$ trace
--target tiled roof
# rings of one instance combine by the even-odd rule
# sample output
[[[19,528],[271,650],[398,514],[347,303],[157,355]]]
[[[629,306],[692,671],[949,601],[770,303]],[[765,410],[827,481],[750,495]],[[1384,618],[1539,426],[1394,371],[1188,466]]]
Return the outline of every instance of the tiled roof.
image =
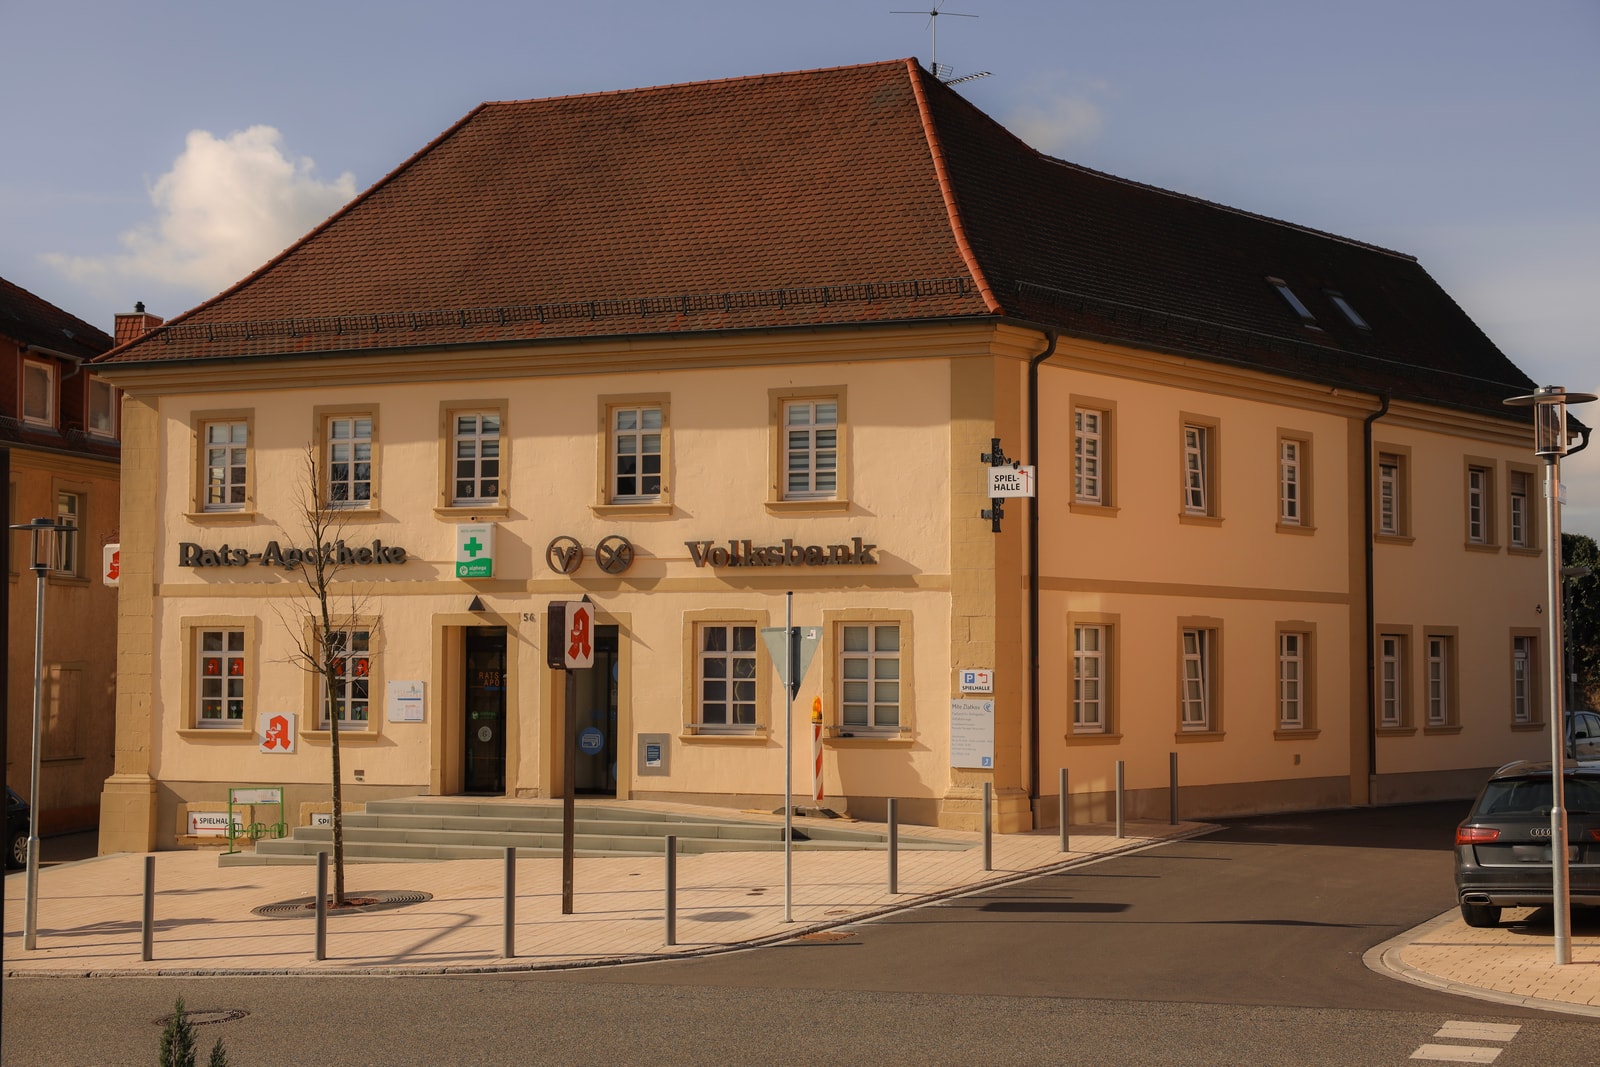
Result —
[[[1037,153],[908,60],[611,93],[482,105],[296,245],[225,293],[110,355],[112,361],[190,360],[639,334],[1001,317],[1328,382],[1505,414],[1499,399],[1532,386],[1411,257],[1092,171]],[[1311,330],[1265,279],[1283,279],[1316,316]],[[1329,291],[1341,293],[1372,327],[1358,330],[1333,305]]]
[[[113,343],[110,335],[7,280],[0,278],[0,336],[8,337],[24,345],[83,359],[91,358],[107,351]]]

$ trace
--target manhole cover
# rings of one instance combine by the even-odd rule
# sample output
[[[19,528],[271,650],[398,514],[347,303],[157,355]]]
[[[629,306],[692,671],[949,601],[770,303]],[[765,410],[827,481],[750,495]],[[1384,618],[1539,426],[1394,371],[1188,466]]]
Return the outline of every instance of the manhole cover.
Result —
[[[362,914],[391,909],[431,900],[432,894],[420,891],[363,891],[347,894],[345,907],[336,908],[330,903],[327,911],[330,916],[346,914]],[[261,917],[299,917],[314,916],[316,896],[308,896],[287,901],[265,905],[252,909],[252,914]]]
[[[197,1026],[235,1021],[245,1017],[250,1013],[243,1009],[196,1009],[184,1011],[184,1015],[189,1024]],[[166,1027],[174,1017],[170,1014],[153,1021],[156,1025]]]

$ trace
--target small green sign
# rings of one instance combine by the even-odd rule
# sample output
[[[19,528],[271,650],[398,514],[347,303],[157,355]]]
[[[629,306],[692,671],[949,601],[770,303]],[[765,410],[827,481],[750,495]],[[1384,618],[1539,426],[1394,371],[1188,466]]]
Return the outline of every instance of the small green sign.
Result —
[[[489,578],[493,576],[494,534],[493,524],[479,524],[458,524],[457,533],[455,574],[459,578]]]

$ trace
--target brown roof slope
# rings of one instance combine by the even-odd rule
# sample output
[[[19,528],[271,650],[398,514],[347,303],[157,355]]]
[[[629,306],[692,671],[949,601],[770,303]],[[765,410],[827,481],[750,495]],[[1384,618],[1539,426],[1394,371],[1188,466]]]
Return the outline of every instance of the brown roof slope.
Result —
[[[229,291],[116,354],[112,360],[190,358],[538,338],[807,325],[985,313],[953,234],[914,96],[908,60],[864,66],[482,106],[283,255]]]
[[[0,334],[27,346],[34,346],[74,357],[88,359],[105,352],[112,347],[113,339],[105,332],[28,291],[0,277]]]
[[[939,86],[928,94],[965,231],[999,302],[1013,315],[1084,334],[1255,366],[1312,380],[1507,415],[1499,401],[1533,385],[1412,258],[1380,248],[1117,178],[1037,153],[953,92]],[[1315,315],[1315,329],[1307,327],[1268,279],[1280,278]],[[1329,291],[1342,295],[1371,328],[1359,329],[1333,304]]]

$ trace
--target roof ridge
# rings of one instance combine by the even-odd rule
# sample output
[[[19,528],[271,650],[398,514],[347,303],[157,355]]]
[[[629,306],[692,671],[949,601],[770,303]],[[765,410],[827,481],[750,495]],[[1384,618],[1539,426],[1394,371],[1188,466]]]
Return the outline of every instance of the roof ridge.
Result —
[[[1332,232],[1254,212],[1191,194],[1180,192],[1093,168],[1048,154],[1029,146],[1043,161],[1066,167],[1120,184],[1187,201],[1229,213],[1324,238],[1414,263],[1418,262],[1417,258],[1410,254]]]
[[[990,312],[1004,314],[1004,309],[996,297],[966,233],[955,192],[946,164],[944,151],[923,85],[920,66],[914,58],[907,58],[905,63],[942,198],[957,247]]]
[[[718,78],[666,83],[612,90],[599,90],[583,93],[573,93],[542,97],[533,97],[484,102],[480,107],[523,105],[537,103],[549,103],[648,93],[677,89],[697,88],[744,82],[785,79],[802,76],[890,67],[903,63],[916,64],[914,56],[898,60],[888,60],[786,71],[731,76]]]

